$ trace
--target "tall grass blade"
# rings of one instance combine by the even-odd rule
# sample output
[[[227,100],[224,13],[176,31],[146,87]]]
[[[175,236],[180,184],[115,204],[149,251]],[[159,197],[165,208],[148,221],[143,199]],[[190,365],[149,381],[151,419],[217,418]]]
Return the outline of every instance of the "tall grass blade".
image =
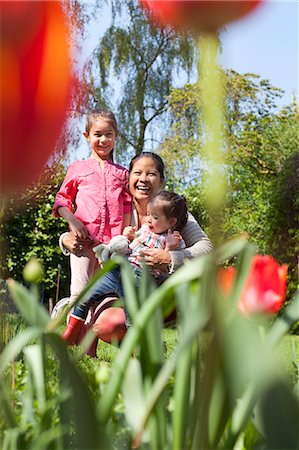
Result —
[[[40,343],[35,345],[27,346],[24,350],[24,354],[32,375],[32,384],[36,393],[38,404],[39,409],[44,409],[46,402],[46,391],[45,368],[45,351],[44,347]]]
[[[190,423],[190,409],[192,401],[192,379],[191,377],[194,354],[197,354],[198,341],[196,338],[192,344],[181,354],[176,370],[176,381],[174,391],[174,396],[173,429],[173,449],[178,450],[187,447],[188,424]],[[183,339],[189,328],[189,323],[193,318],[199,317],[203,306],[199,304],[201,300],[199,296],[199,286],[194,283],[184,284],[177,287],[176,294],[178,298],[177,305],[179,312],[179,329],[180,339]]]
[[[14,413],[13,404],[11,393],[11,387],[8,387],[8,383],[4,380],[2,378],[0,385],[0,401],[1,421],[2,421],[7,424],[7,429],[13,429],[17,427],[17,421]]]
[[[124,399],[126,420],[132,429],[133,433],[139,429],[140,425],[140,419],[143,417],[145,408],[145,395],[143,383],[143,380],[140,362],[136,358],[131,358],[124,379],[122,386],[122,392]],[[142,441],[144,443],[150,441],[150,436],[148,431],[143,434]]]
[[[38,292],[35,285],[32,289],[28,289],[19,283],[11,279],[6,281],[11,295],[15,304],[28,324],[42,328],[46,326],[50,319],[49,315],[45,308],[39,303]]]
[[[133,270],[130,264],[123,258],[118,260],[121,268],[121,276],[125,297],[126,300],[125,303],[126,312],[129,316],[128,321],[134,321],[139,309],[139,303],[137,290],[136,285],[136,281]]]
[[[70,413],[73,412],[74,425],[76,432],[76,448],[84,450],[87,449],[98,449],[96,450],[111,448],[104,429],[97,418],[95,405],[92,400],[86,384],[82,378],[78,369],[73,361],[65,344],[60,337],[55,334],[48,334],[47,339],[55,351],[59,360],[61,373],[59,378],[60,380],[60,388],[63,392],[67,391],[69,394],[69,401],[62,405],[61,421],[61,425],[67,428],[69,424]],[[65,449],[69,443],[65,439]]]
[[[11,340],[4,349],[0,356],[0,376],[2,376],[4,371],[8,367],[11,362],[15,360],[24,347],[33,339],[38,338],[42,333],[41,328],[37,327],[31,327],[26,329],[21,333]]]
[[[109,260],[102,269],[99,269],[77,297],[75,301],[71,303],[65,308],[61,312],[55,319],[50,320],[45,331],[49,332],[53,332],[57,327],[63,323],[67,315],[75,305],[84,302],[91,295],[92,291],[95,287],[96,283],[108,272],[113,269],[122,258],[121,259]]]
[[[140,422],[141,423],[140,428],[133,441],[137,447],[143,431],[147,423],[151,413],[160,396],[161,396],[169,381],[169,379],[174,373],[181,360],[182,356],[190,347],[199,334],[206,326],[209,320],[209,316],[207,310],[203,307],[202,314],[198,317],[193,317],[189,319],[188,326],[184,334],[180,339],[174,352],[164,364],[158,374],[148,395],[145,413]]]
[[[195,379],[194,396],[192,407],[192,416],[190,422],[190,428],[189,435],[191,439],[191,449],[204,448],[209,448],[209,410],[216,373],[221,364],[218,338],[215,332],[214,325],[214,320],[217,286],[215,282],[217,269],[216,260],[211,258],[211,262],[205,266],[201,281],[199,296],[200,300],[197,304],[207,309],[209,313],[209,321],[207,329],[209,330],[210,336],[207,342],[207,347],[203,353],[199,347],[193,370]],[[203,343],[203,334],[200,335],[199,345]]]
[[[145,394],[146,397],[163,363],[164,357],[164,352],[162,336],[162,330],[163,326],[161,308],[158,307],[143,329],[140,339],[140,353],[139,357],[142,369]],[[149,428],[151,435],[151,445],[153,449],[166,448],[166,400],[164,395],[159,400],[151,416],[149,424]],[[146,266],[142,272],[138,291],[140,307],[145,303],[150,295],[156,287],[152,278]]]
[[[11,428],[5,433],[3,441],[1,444],[1,449],[4,450],[18,450],[22,448],[20,444],[20,433],[18,428]]]

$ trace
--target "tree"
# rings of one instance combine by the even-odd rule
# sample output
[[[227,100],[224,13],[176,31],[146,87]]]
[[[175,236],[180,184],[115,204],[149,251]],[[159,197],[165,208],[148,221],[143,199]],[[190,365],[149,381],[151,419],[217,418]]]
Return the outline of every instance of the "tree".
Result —
[[[251,140],[257,138],[257,133],[263,118],[273,115],[276,110],[277,99],[282,95],[281,89],[273,87],[268,80],[264,80],[254,74],[240,74],[231,70],[224,71],[220,69],[225,89],[225,135],[223,136],[228,162],[242,158],[244,163],[244,157],[247,151],[246,163],[258,165],[263,163],[255,152],[248,153],[253,147],[246,144],[251,132]],[[180,180],[184,181],[193,178],[193,182],[199,179],[202,167],[202,162],[200,156],[202,140],[204,133],[201,116],[201,85],[200,80],[193,84],[187,84],[182,88],[172,90],[169,99],[169,114],[171,118],[171,131],[160,148],[161,153],[167,162],[166,166],[170,167],[169,173],[175,173],[175,182],[179,187]],[[193,166],[193,171],[198,177],[190,177],[189,170]]]
[[[99,82],[95,81],[94,68],[90,68],[93,85],[93,103],[102,106],[107,106],[116,112],[120,125],[120,136],[118,147],[121,151],[120,158],[131,148],[131,154],[139,154],[144,148],[147,141],[156,142],[160,140],[155,135],[155,124],[158,118],[160,122],[167,109],[168,103],[167,98],[175,77],[184,74],[190,74],[193,67],[195,53],[191,37],[185,36],[177,36],[171,29],[159,30],[154,28],[149,22],[143,10],[138,6],[138,2],[131,0],[111,0],[112,22],[101,40],[96,52],[99,68]],[[117,84],[117,90],[113,93],[111,79]]]
[[[40,181],[27,190],[18,198],[7,200],[3,209],[3,214],[0,226],[0,244],[1,248],[0,263],[0,279],[12,278],[22,282],[22,272],[25,265],[29,260],[31,256],[36,255],[44,267],[45,274],[42,286],[44,299],[56,298],[57,289],[59,289],[59,298],[68,295],[69,287],[69,258],[64,258],[58,245],[59,234],[67,230],[67,223],[52,216],[52,211],[55,195],[65,175],[63,166],[56,164],[46,170]]]
[[[228,185],[226,206],[222,212],[222,240],[244,232],[248,234],[250,240],[256,244],[259,252],[272,254],[282,263],[288,263],[291,282],[289,286],[293,291],[297,277],[298,233],[298,156],[299,114],[296,102],[281,110],[277,108],[276,103],[281,94],[281,90],[272,86],[268,80],[261,79],[258,75],[250,74],[241,75],[233,71],[222,72],[226,88],[225,116],[226,114],[225,145],[226,163],[223,168],[227,175]],[[201,159],[201,143],[204,132],[202,126],[200,108],[200,82],[173,90],[169,100],[171,108],[172,127],[170,135],[163,143],[160,149],[168,170],[168,185],[179,191],[184,190],[189,202],[189,207],[210,235],[209,213],[205,206],[205,188],[201,181],[201,173],[203,166]]]

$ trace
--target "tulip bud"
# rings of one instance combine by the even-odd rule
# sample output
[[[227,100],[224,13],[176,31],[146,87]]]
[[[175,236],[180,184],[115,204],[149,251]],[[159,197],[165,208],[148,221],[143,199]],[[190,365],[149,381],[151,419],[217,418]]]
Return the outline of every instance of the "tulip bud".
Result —
[[[96,381],[100,384],[105,384],[109,381],[110,377],[110,370],[106,363],[101,363],[99,368],[96,372]]]
[[[33,256],[25,266],[23,270],[23,277],[26,282],[31,283],[36,283],[40,282],[43,278],[44,274],[43,268],[41,264],[38,260],[36,256]]]

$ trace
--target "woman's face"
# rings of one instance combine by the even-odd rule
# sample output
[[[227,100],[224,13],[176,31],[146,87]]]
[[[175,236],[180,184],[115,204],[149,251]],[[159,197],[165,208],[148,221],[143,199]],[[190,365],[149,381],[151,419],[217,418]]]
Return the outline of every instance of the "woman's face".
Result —
[[[156,165],[155,161],[150,157],[145,156],[135,161],[132,169],[129,176],[129,188],[134,200],[135,199],[138,201],[143,200],[147,200],[159,191],[162,185],[163,181],[159,172]]]

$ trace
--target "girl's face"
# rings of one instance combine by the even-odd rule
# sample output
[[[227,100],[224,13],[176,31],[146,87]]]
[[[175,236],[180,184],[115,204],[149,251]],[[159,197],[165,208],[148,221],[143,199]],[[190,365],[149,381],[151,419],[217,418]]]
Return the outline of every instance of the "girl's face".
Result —
[[[95,159],[100,160],[105,160],[109,159],[110,154],[114,147],[116,139],[116,133],[111,123],[106,119],[99,117],[95,121],[91,127],[88,134],[87,132],[83,133],[89,143],[91,147],[92,155]]]
[[[148,204],[147,217],[147,222],[149,227],[151,231],[158,234],[165,233],[174,226],[176,222],[176,218],[167,218],[163,212],[161,205],[159,207],[159,202],[155,201]]]
[[[129,187],[132,197],[138,201],[143,200],[147,200],[157,193],[160,189],[163,181],[157,168],[155,161],[150,157],[145,156],[137,160],[134,164],[129,176]]]

